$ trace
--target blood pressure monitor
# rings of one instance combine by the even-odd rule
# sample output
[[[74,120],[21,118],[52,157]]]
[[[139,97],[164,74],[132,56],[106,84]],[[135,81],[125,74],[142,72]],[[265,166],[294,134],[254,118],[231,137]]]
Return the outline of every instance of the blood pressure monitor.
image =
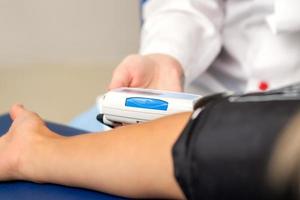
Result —
[[[148,89],[132,88],[119,88],[108,92],[104,95],[97,98],[97,106],[99,107],[100,115],[96,118],[100,121],[110,126],[115,126],[123,123],[130,124],[144,122],[162,117],[168,115],[181,112],[192,111],[194,106],[197,101],[201,96],[193,94],[176,92],[165,91]]]

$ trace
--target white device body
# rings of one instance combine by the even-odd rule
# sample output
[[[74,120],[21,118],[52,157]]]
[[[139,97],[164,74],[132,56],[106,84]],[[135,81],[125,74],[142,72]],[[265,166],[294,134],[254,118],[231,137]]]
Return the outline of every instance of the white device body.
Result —
[[[156,119],[171,114],[193,110],[194,105],[201,96],[187,93],[164,91],[148,89],[130,88],[120,88],[107,92],[105,95],[98,97],[97,102],[100,112],[100,114],[103,114],[103,123],[114,126],[117,123],[123,123],[130,124],[143,122]]]

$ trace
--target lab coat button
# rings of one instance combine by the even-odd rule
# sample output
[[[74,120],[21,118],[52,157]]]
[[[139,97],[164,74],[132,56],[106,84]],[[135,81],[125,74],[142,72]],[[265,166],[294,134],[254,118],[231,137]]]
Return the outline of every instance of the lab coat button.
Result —
[[[267,82],[263,81],[261,81],[258,86],[258,87],[261,91],[265,91],[269,88],[269,84]]]

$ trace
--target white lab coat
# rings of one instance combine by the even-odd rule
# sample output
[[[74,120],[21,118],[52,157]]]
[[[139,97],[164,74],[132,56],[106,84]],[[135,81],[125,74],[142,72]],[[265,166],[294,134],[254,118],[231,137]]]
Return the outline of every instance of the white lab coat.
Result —
[[[144,24],[142,29],[140,54],[163,53],[173,56],[182,64],[185,75],[185,84],[187,91],[205,94],[227,90],[239,92],[255,91],[276,88],[300,81],[300,0],[149,0],[144,6],[143,14]]]

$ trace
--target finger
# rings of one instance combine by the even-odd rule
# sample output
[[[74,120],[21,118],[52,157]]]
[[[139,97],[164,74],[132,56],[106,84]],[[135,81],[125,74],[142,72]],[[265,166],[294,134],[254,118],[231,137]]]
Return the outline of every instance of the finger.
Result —
[[[112,79],[109,85],[109,90],[118,88],[123,87],[128,87],[130,86],[131,78],[128,72],[123,70],[119,71],[118,69],[113,75]]]
[[[12,120],[14,120],[23,113],[26,112],[26,111],[23,105],[21,104],[16,104],[12,106],[10,110],[10,116]]]

